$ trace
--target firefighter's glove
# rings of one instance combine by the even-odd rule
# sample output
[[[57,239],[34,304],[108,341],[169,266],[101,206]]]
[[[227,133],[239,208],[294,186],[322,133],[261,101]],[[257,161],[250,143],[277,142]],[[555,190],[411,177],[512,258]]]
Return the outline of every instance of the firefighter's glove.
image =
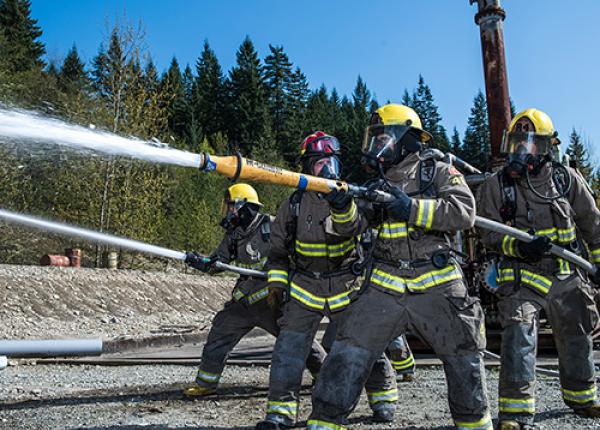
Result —
[[[273,309],[277,309],[282,305],[284,298],[284,294],[285,288],[273,285],[269,285],[268,288],[267,304]]]
[[[519,241],[517,244],[517,248],[519,255],[523,258],[528,261],[535,262],[539,261],[544,255],[551,247],[551,241],[549,237],[545,236],[535,236],[531,242],[525,242]]]
[[[324,198],[329,203],[330,207],[336,210],[342,210],[346,208],[350,205],[352,200],[352,196],[348,192],[344,190],[340,190],[336,189],[326,194]]]
[[[412,205],[412,200],[405,192],[401,190],[397,187],[392,187],[389,192],[396,198],[388,203],[387,203],[385,207],[387,211],[388,216],[392,219],[398,221],[408,221],[410,217]]]
[[[187,252],[185,262],[188,266],[192,267],[205,273],[209,271],[213,268],[217,258],[216,256],[208,257],[203,256],[194,251],[195,252]]]

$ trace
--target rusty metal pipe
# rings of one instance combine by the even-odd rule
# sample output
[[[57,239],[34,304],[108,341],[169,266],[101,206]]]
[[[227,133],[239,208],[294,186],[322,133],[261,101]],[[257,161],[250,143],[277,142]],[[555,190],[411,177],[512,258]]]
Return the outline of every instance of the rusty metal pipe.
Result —
[[[503,28],[503,24],[506,14],[500,5],[500,0],[470,0],[470,4],[477,3],[479,12],[475,15],[475,22],[480,28],[487,103],[491,145],[491,163],[492,167],[498,164],[501,158],[500,150],[503,133],[509,126],[511,119],[510,105]]]

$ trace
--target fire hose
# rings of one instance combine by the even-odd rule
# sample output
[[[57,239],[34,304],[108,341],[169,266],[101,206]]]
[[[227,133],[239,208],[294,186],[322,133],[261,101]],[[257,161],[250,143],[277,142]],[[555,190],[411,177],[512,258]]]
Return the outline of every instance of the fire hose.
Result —
[[[373,190],[342,181],[323,178],[291,171],[243,158],[239,155],[233,156],[216,156],[205,153],[200,155],[200,170],[207,172],[215,172],[228,177],[235,181],[239,179],[264,183],[275,184],[311,191],[326,193],[336,190],[346,191],[357,198],[377,202],[388,202],[394,199],[392,195],[380,190]],[[529,242],[533,240],[533,236],[525,232],[498,222],[479,216],[475,216],[475,226],[481,228],[510,236],[524,242]],[[587,272],[593,275],[597,270],[595,266],[576,254],[552,243],[549,253],[577,265]],[[475,182],[482,182],[482,174],[475,174]]]
[[[186,253],[157,246],[134,240],[106,234],[93,231],[60,223],[53,222],[38,218],[15,213],[5,210],[0,209],[0,219],[7,222],[20,224],[39,229],[77,238],[85,239],[92,242],[97,242],[105,244],[178,260],[185,261],[186,257]],[[234,272],[242,275],[262,278],[266,278],[265,272],[240,267],[216,261],[215,266],[217,269]]]

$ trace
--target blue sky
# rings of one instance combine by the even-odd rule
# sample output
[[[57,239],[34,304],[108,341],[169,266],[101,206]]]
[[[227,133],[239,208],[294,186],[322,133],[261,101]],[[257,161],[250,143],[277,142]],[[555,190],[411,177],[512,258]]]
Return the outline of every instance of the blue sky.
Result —
[[[291,60],[303,70],[314,89],[323,83],[329,88],[336,87],[341,94],[350,94],[360,73],[379,102],[399,101],[405,88],[413,89],[421,72],[431,88],[446,127],[450,132],[455,125],[462,135],[474,96],[479,88],[484,89],[479,31],[474,22],[476,7],[467,0],[392,1],[325,0],[231,0],[227,1],[191,0],[32,0],[32,13],[42,27],[49,59],[61,60],[75,42],[84,60],[91,61],[113,22],[124,15],[132,22],[142,21],[146,31],[146,45],[159,69],[164,71],[174,54],[182,65],[196,63],[204,38],[208,40],[226,71],[235,62],[235,52],[246,35],[250,36],[261,56],[268,55],[268,44],[283,45]],[[594,151],[600,155],[600,125],[598,104],[600,100],[600,26],[596,25],[600,12],[600,1],[594,0],[504,0],[501,5],[506,9],[505,33],[510,93],[518,109],[537,106],[551,116],[564,141],[573,126],[583,132],[593,143]]]

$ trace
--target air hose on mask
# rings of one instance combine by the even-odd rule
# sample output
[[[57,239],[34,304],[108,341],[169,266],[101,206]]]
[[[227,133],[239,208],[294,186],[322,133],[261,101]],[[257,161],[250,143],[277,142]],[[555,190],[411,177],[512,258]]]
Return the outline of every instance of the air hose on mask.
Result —
[[[555,201],[559,199],[563,198],[568,195],[572,187],[573,181],[571,175],[568,171],[565,166],[552,160],[552,168],[557,170],[562,169],[562,177],[566,178],[566,182],[565,186],[559,186],[553,169],[552,174],[552,178],[555,184],[559,190],[559,194],[556,196],[545,196],[538,192],[535,188],[531,182],[529,170],[530,169],[526,169],[525,175],[527,187],[539,198],[546,201]]]

